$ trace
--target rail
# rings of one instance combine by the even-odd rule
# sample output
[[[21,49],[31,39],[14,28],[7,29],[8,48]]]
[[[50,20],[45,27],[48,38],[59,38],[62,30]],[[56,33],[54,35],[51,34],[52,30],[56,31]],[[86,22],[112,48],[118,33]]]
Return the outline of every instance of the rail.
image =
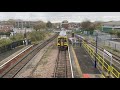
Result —
[[[5,64],[6,68],[9,68],[6,70],[1,74],[1,78],[2,77],[6,75],[8,76],[10,76],[6,74],[9,73],[13,68],[14,70],[14,66],[15,68],[18,64],[20,67],[18,68],[17,66],[16,72],[13,73],[15,74],[11,73],[14,75],[10,75],[11,78],[15,76],[27,63],[28,62],[32,59],[30,58],[32,58],[44,47],[50,42],[55,39],[58,35],[59,34],[55,34],[54,36],[49,39],[48,39],[41,44],[38,45],[32,50],[18,61],[14,64],[16,65],[10,67],[11,61],[13,61],[13,60],[12,58],[10,62],[10,60],[2,65],[1,66],[2,68]],[[21,64],[21,66],[19,65],[23,60],[24,63]],[[7,67],[9,66],[10,68]],[[17,60],[16,58],[15,60]],[[22,52],[21,51],[21,53],[22,53]],[[24,52],[23,53],[24,55]],[[25,61],[26,62],[24,62],[24,61]]]

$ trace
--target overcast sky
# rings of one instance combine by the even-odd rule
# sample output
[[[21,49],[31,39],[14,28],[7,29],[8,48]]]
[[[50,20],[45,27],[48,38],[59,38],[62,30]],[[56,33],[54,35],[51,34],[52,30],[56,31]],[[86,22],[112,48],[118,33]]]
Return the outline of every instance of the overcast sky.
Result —
[[[64,20],[68,20],[70,22],[82,22],[84,20],[88,19],[92,21],[112,21],[110,20],[119,21],[120,19],[120,12],[0,12],[0,20],[16,19],[29,20],[42,20],[46,22],[46,21],[50,20],[52,22],[60,22]]]

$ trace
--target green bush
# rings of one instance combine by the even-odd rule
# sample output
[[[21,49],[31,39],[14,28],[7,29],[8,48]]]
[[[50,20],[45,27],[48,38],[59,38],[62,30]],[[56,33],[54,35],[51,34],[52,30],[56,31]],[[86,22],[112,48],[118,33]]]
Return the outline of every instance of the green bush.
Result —
[[[7,45],[13,42],[11,41],[13,40],[7,39],[1,39],[0,42],[0,47]]]
[[[44,40],[46,36],[46,33],[43,31],[32,31],[34,32],[30,32],[28,35],[28,38],[33,42],[38,42],[36,41]]]
[[[11,40],[14,41],[23,40],[24,39],[24,35],[20,33],[19,33],[15,34],[15,35],[10,37]]]

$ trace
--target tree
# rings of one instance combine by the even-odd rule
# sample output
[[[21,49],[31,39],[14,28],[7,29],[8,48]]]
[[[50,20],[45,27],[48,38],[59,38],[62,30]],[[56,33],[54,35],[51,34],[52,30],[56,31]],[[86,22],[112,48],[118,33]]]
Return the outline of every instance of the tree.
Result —
[[[46,24],[42,21],[38,21],[34,26],[33,24],[33,28],[37,31],[39,30],[40,32],[41,29],[45,29],[46,28]]]
[[[120,37],[120,31],[116,31],[118,32],[116,34],[119,39]]]
[[[44,40],[46,36],[45,34],[47,34],[43,31],[33,31],[28,34],[28,38],[33,42],[37,42],[41,40]]]
[[[14,41],[23,40],[24,39],[24,35],[20,33],[18,33],[15,35],[10,37],[11,40]]]
[[[83,29],[85,31],[87,31],[87,35],[89,30],[92,35],[93,33],[93,32],[95,29],[96,28],[94,23],[92,23],[88,20],[84,21],[81,23],[82,30]]]
[[[115,31],[110,31],[109,33],[111,36],[111,40],[112,38],[112,36],[117,34],[117,32]]]
[[[48,28],[52,28],[53,25],[52,24],[49,20],[46,24],[47,29]]]
[[[15,28],[15,20],[11,19],[9,19],[8,22],[9,25],[13,25]]]
[[[83,21],[81,24],[82,29],[88,31],[91,24],[91,23],[88,19],[87,21]]]
[[[96,21],[94,22],[95,28],[95,29],[99,30],[103,29],[100,27],[102,26],[102,22],[100,21]]]

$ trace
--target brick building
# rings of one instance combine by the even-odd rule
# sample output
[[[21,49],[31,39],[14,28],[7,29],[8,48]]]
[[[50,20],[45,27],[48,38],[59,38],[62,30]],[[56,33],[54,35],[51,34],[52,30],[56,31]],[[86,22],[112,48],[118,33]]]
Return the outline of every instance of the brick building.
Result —
[[[13,27],[14,29],[13,25],[0,25],[0,32],[9,32],[13,31]]]
[[[69,25],[68,21],[66,20],[63,21],[61,27],[62,25],[62,28],[68,29]]]

